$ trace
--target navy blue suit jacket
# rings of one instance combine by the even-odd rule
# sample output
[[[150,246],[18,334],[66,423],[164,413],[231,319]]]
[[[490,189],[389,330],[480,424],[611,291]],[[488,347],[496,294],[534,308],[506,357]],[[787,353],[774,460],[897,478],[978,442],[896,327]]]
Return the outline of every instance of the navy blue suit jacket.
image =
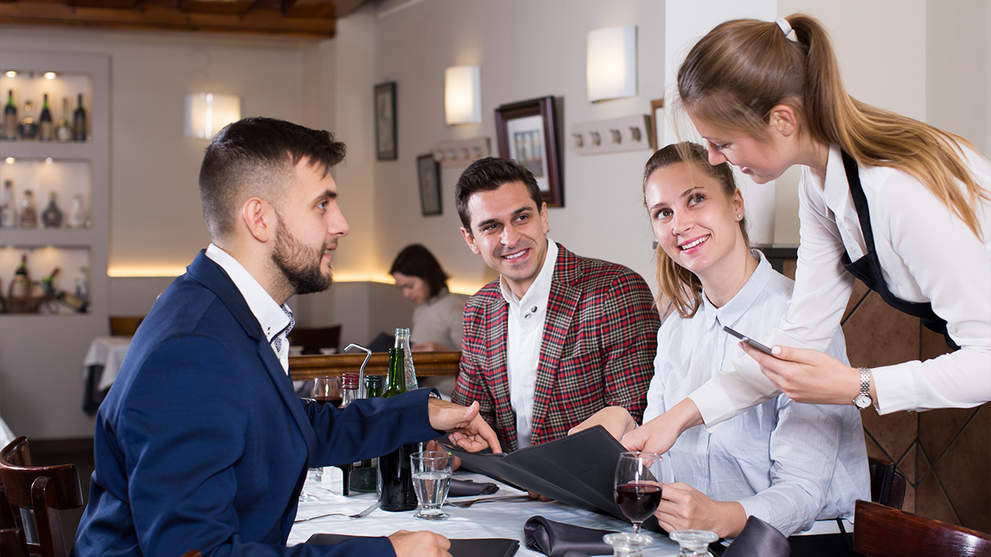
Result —
[[[201,253],[157,301],[133,339],[118,376],[99,412],[95,434],[95,466],[89,500],[73,548],[74,556],[158,555],[176,557],[193,548],[206,555],[301,555],[394,554],[388,538],[346,542],[339,546],[284,546],[296,514],[298,496],[308,467],[351,462],[386,454],[403,443],[429,439],[439,434],[429,426],[426,389],[391,399],[360,401],[343,410],[301,402],[246,302],[222,268]]]

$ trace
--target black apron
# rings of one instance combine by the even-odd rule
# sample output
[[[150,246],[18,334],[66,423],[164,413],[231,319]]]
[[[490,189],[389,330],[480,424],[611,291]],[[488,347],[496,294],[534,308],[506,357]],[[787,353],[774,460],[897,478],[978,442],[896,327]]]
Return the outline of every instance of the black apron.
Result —
[[[954,351],[960,349],[947,333],[947,323],[933,311],[931,303],[917,303],[901,300],[891,293],[886,284],[876,252],[867,201],[860,181],[858,165],[852,157],[843,151],[842,158],[850,190],[863,232],[866,250],[865,255],[852,263],[848,253],[844,253],[841,261],[845,269],[878,294],[890,306],[904,313],[920,318],[922,324],[931,330],[944,336],[949,347]]]

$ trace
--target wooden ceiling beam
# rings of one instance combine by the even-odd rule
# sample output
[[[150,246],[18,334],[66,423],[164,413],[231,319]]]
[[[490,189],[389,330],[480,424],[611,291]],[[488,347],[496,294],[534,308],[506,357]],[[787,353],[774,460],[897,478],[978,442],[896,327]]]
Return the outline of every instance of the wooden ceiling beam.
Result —
[[[130,10],[42,3],[18,1],[10,3],[0,1],[0,23],[60,26],[74,26],[95,28],[142,29],[185,31],[224,32],[250,34],[289,35],[322,38],[332,38],[335,34],[336,20],[332,18],[287,18],[278,10],[254,9],[240,15],[232,15],[201,13],[186,13],[153,5],[143,6]]]

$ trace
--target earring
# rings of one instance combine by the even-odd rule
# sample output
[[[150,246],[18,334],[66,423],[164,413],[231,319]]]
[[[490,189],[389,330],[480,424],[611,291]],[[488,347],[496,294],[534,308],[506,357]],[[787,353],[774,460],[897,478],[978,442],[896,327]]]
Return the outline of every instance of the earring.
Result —
[[[739,215],[737,215],[737,220],[742,220],[742,215],[737,214]]]

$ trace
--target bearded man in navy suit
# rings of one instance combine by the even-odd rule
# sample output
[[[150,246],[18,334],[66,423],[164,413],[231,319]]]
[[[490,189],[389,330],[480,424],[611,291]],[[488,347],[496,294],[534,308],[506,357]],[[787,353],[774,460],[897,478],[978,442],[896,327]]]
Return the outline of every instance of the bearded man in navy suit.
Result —
[[[90,497],[73,549],[73,555],[158,555],[175,557],[192,548],[210,555],[448,555],[449,540],[432,532],[398,532],[389,537],[353,540],[334,546],[286,546],[307,468],[357,461],[389,453],[401,444],[431,439],[444,430],[456,430],[465,449],[499,442],[479,415],[476,403],[467,408],[431,398],[427,389],[392,398],[356,401],[345,410],[298,400],[289,377],[287,332],[293,321],[285,302],[293,295],[323,291],[330,286],[332,253],[350,229],[337,204],[338,190],[329,170],[344,158],[345,146],[328,133],[273,119],[251,118],[228,125],[208,145],[200,173],[201,200],[212,243],[158,299],[132,341],[121,371],[100,410],[95,435],[95,464]]]

